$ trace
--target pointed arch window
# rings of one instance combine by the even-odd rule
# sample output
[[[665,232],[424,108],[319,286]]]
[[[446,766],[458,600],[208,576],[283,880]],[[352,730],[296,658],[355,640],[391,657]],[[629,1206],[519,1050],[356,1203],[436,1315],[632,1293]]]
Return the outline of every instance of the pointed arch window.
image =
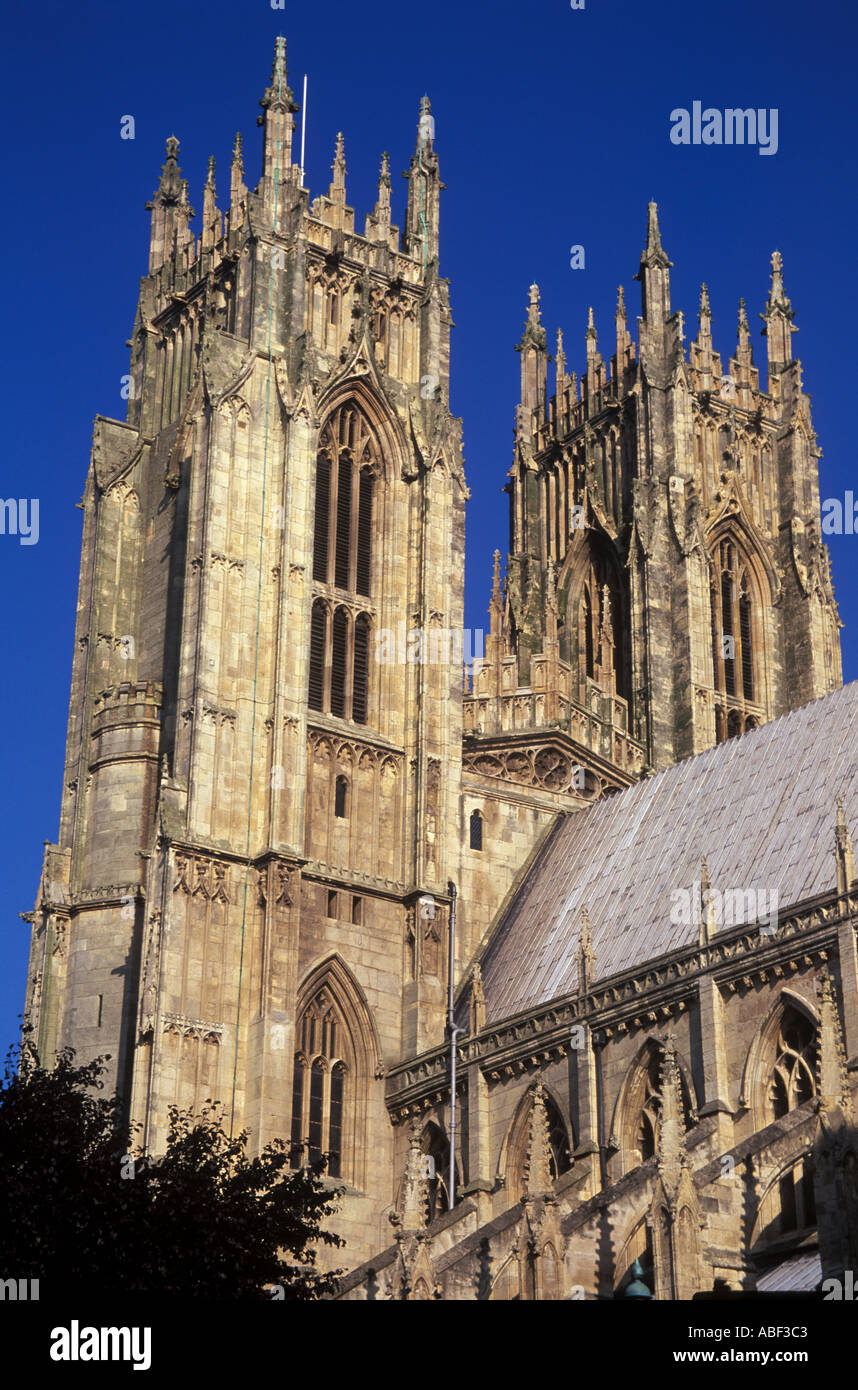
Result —
[[[345,1177],[351,1156],[346,1153],[345,1135],[350,1079],[354,1073],[354,1056],[349,1031],[329,989],[323,987],[305,1008],[298,1022],[297,1033],[298,1048],[294,1058],[291,1133],[291,1166],[317,1162],[323,1154],[328,1156],[327,1171],[333,1177]]]
[[[314,601],[310,637],[309,708],[362,724],[368,721],[371,618],[361,607],[372,596],[373,536],[376,481],[382,466],[376,435],[355,401],[340,407],[325,424],[320,435],[316,469],[313,564],[313,582],[328,593],[328,607],[320,606],[320,596]]]
[[[469,828],[470,830],[470,849],[476,851],[482,851],[483,847],[483,819],[480,810],[473,810],[470,816]]]
[[[755,591],[749,564],[740,547],[729,537],[719,543],[714,556],[711,595],[713,655],[716,701],[716,733],[719,742],[756,726],[758,719],[747,713],[746,706],[758,702],[759,677],[756,638],[758,620],[755,610]]]

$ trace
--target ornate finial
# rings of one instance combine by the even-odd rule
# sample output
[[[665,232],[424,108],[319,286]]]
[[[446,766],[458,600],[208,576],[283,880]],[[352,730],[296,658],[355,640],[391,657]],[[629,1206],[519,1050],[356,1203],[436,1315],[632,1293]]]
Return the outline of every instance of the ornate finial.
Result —
[[[711,318],[711,311],[709,293],[707,284],[705,282],[701,284],[698,317],[700,321],[704,318]]]
[[[783,265],[781,254],[775,250],[771,258],[772,271],[770,292],[764,311],[760,316],[764,324],[762,332],[768,341],[767,345],[770,375],[781,373],[793,359],[791,335],[798,330],[793,321],[795,315],[784,288],[782,271]],[[801,390],[800,374],[799,370],[798,385]]]
[[[771,277],[771,286],[765,312],[761,317],[765,319],[774,311],[780,311],[791,321],[794,316],[790,301],[785,292],[783,280],[783,258],[778,250],[772,252],[771,261],[772,272]]]
[[[391,202],[391,186],[389,153],[383,152],[381,160],[378,187],[378,195],[375,212],[377,217],[381,211],[385,211],[389,214]]]
[[[165,160],[162,167],[158,185],[153,196],[153,201],[163,204],[176,204],[180,201],[182,181],[180,176],[181,172],[177,162],[177,158],[180,142],[175,136],[171,136],[166,139],[165,150]],[[146,203],[147,210],[151,210],[154,203]]]
[[[294,104],[291,91],[288,85],[286,63],[286,42],[284,36],[277,36],[275,44],[275,52],[270,83],[259,103],[265,111],[292,112],[298,109]]]
[[[470,1032],[472,1036],[481,1031],[485,1025],[486,1015],[486,1004],[480,965],[477,961],[472,968],[470,980],[471,989],[470,996]]]
[[[739,305],[738,326],[740,334],[743,332],[748,333],[749,327],[744,298],[740,298]]]
[[[581,911],[581,946],[586,952],[590,953],[592,949],[592,943],[591,928],[587,906],[583,905]]]
[[[524,332],[521,343],[517,345],[516,350],[521,351],[531,345],[543,351],[547,349],[547,337],[541,321],[539,286],[534,283],[529,288],[528,308]]]
[[[612,635],[612,612],[610,588],[607,583],[602,585],[601,594],[601,609],[600,634]]]
[[[819,1044],[817,1058],[817,1087],[822,1108],[838,1106],[846,1110],[850,1104],[846,1056],[836,995],[829,972],[825,968],[817,979],[817,992],[820,1008]]]
[[[558,614],[556,572],[555,562],[549,559],[547,567],[545,591],[545,609],[549,619],[546,637],[547,645],[556,639],[556,621]]]
[[[597,333],[594,321],[594,311],[592,305],[588,310],[588,324],[586,332],[587,339],[591,339],[595,342],[597,339]]]
[[[647,236],[648,250],[661,250],[660,230],[658,219],[658,210],[656,202],[650,201],[648,205],[648,232]]]
[[[209,156],[208,171],[203,196],[203,214],[202,247],[212,247],[219,241],[222,233],[222,224],[221,217],[216,204],[215,171],[215,163],[214,156]]]
[[[391,187],[389,154],[385,151],[381,157],[377,197],[372,215],[367,217],[365,235],[371,239],[388,240],[391,226]]]
[[[529,290],[528,323],[535,326],[541,324],[540,301],[540,294],[538,284],[532,283]]]
[[[531,1104],[529,1122],[528,1148],[525,1163],[525,1199],[543,1197],[550,1194],[553,1186],[550,1165],[550,1153],[549,1130],[544,1089],[541,1080],[536,1083],[531,1092]]]
[[[422,1145],[419,1119],[415,1117],[411,1123],[401,1202],[401,1213],[399,1222],[405,1231],[423,1229],[427,1223],[427,1193],[425,1185]]]
[[[563,345],[563,339],[562,330],[558,328],[557,333],[555,360],[555,372],[556,390],[558,394],[563,390],[566,384],[566,360]]]
[[[501,590],[501,556],[499,550],[495,550],[493,558],[493,576],[489,611],[490,621],[490,633],[493,638],[500,638],[503,624],[503,602]]]
[[[621,284],[618,288],[618,296],[616,314],[616,318],[625,321],[627,316],[624,292],[624,288]]]
[[[674,1034],[670,1033],[665,1040],[660,1067],[660,1102],[658,1116],[656,1150],[659,1173],[666,1185],[675,1184],[688,1161],[684,1140],[685,1126],[681,1081]]]
[[[672,263],[667,256],[662,246],[659,227],[657,203],[650,201],[648,205],[647,240],[641,259],[641,266],[659,266],[665,268],[671,267]]]
[[[435,126],[434,119],[431,113],[431,104],[428,95],[424,95],[421,99],[418,126],[418,147],[431,146],[435,133]]]
[[[782,273],[783,267],[783,259],[780,252],[776,250],[772,253],[771,259],[772,273],[772,286],[782,291],[783,289]]]
[[[838,796],[835,836],[835,851],[837,871],[837,889],[840,896],[847,894],[851,889],[855,881],[856,875],[855,859],[850,830],[845,813],[842,797]]]
[[[158,184],[151,200],[146,203],[146,209],[152,213],[149,260],[150,273],[172,258],[177,252],[185,254],[189,244],[195,241],[188,224],[195,214],[188,202],[187,182],[182,179],[177,160],[179,141],[174,135],[166,140],[165,157]]]
[[[592,938],[591,927],[587,908],[584,904],[581,909],[581,922],[578,955],[578,980],[579,992],[586,993],[591,987],[595,962],[592,946]]]
[[[238,206],[247,194],[247,190],[244,184],[243,145],[241,133],[237,132],[235,138],[232,156],[230,179],[231,228],[237,225],[238,211]]]
[[[334,195],[334,190],[345,190],[346,165],[345,161],[343,133],[338,131],[336,138],[334,159],[332,164],[333,180],[330,189],[330,197]]]
[[[188,180],[182,180],[179,202],[179,205],[187,219],[190,220],[195,216],[195,211],[190,205],[188,199]]]
[[[701,858],[699,918],[699,946],[705,946],[710,943],[717,930],[717,915],[714,902],[714,895],[706,855]]]

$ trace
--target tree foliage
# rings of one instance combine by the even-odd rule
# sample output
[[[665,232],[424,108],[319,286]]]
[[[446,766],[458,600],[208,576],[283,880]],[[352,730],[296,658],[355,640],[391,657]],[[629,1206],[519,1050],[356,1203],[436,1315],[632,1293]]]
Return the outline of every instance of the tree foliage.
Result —
[[[165,1152],[155,1158],[139,1154],[138,1127],[123,1123],[119,1098],[102,1095],[106,1057],[77,1067],[71,1048],[58,1053],[54,1068],[43,1068],[31,1044],[23,1043],[17,1068],[11,1055],[0,1088],[0,1278],[39,1278],[43,1298],[70,1288],[100,1296],[136,1294],[228,1299],[317,1299],[335,1291],[337,1275],[317,1269],[317,1248],[344,1244],[322,1224],[336,1209],[335,1195],[323,1181],[324,1161],[292,1170],[288,1145],[276,1139],[255,1156],[247,1155],[248,1132],[232,1137],[225,1131],[220,1105],[208,1101],[200,1114],[172,1107]]]

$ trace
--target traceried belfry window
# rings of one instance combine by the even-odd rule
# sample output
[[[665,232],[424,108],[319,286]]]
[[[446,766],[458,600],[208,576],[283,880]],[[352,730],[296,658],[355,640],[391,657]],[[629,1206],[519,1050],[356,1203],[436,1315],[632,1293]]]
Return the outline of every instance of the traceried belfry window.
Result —
[[[346,1110],[350,1102],[349,1085],[354,1069],[351,1043],[345,1023],[329,991],[323,988],[303,1011],[297,1030],[298,1049],[294,1061],[291,1136],[292,1167],[315,1162],[324,1154],[328,1155],[327,1172],[334,1177],[345,1176],[348,1168],[347,1157],[343,1152]]]
[[[759,701],[753,592],[748,564],[739,547],[729,538],[719,543],[714,559],[711,598],[713,653],[716,699],[716,729],[718,742],[757,726],[758,718],[747,712],[747,707]]]
[[[310,708],[358,723],[367,723],[369,700],[371,617],[367,610],[372,578],[372,538],[376,480],[380,472],[380,455],[375,435],[362,411],[352,401],[340,407],[325,424],[320,435],[316,467],[313,572],[315,594],[311,617],[308,701]]]

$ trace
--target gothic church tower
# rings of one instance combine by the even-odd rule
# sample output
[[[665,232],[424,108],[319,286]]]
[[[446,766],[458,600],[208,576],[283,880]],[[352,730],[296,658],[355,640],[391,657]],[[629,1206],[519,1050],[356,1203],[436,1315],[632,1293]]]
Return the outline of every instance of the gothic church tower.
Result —
[[[713,346],[708,290],[701,289],[698,333],[686,360],[683,314],[671,311],[668,256],[662,248],[656,205],[650,203],[647,236],[637,276],[643,293],[637,345],[629,335],[623,288],[618,291],[615,351],[609,368],[599,353],[592,309],[586,333],[586,363],[580,379],[567,371],[562,336],[558,334],[555,392],[549,399],[547,339],[533,285],[521,352],[521,402],[516,415],[515,456],[509,479],[511,540],[505,605],[495,601],[491,658],[476,677],[465,725],[478,741],[506,744],[511,729],[532,731],[554,724],[571,732],[583,762],[604,778],[594,754],[621,770],[658,769],[832,691],[842,683],[837,611],[820,526],[818,450],[800,363],[793,357],[794,312],[784,290],[781,256],[773,253],[770,294],[762,316],[768,354],[768,391],[754,362],[744,300],[739,307],[737,348],[725,363]]]
[[[382,1214],[394,1200],[392,1134],[384,1106],[384,1065],[443,1039],[446,1005],[448,881],[458,878],[446,831],[457,825],[462,703],[461,668],[432,664],[375,661],[380,632],[463,626],[464,484],[460,425],[448,412],[450,306],[438,268],[440,178],[428,98],[421,105],[402,236],[392,220],[388,156],[382,160],[377,200],[361,234],[347,200],[344,140],[337,138],[330,189],[311,203],[293,153],[295,113],[281,38],[262,105],[263,176],[249,192],[237,137],[225,214],[218,209],[212,160],[197,239],[173,137],[151,204],[151,249],[133,330],[127,422],[97,418],[84,502],[83,552],[60,836],[47,850],[34,924],[28,1011],[42,1057],[67,1044],[84,1056],[110,1051],[112,1076],[154,1150],[164,1141],[168,1107],[219,1098],[235,1131],[248,1126],[257,1145],[279,1135],[337,1155],[330,1168],[355,1194],[340,1226],[352,1241],[378,1243]]]

